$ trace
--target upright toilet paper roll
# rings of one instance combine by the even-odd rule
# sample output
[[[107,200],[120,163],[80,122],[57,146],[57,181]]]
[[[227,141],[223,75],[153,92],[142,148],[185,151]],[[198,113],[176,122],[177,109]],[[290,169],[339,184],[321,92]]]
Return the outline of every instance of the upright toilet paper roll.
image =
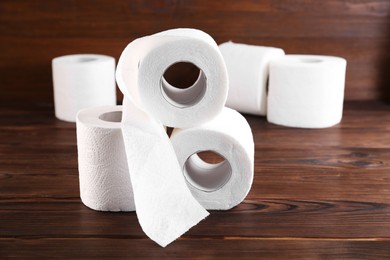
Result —
[[[116,105],[115,66],[115,61],[113,57],[103,55],[89,54],[79,54],[77,55],[68,55],[55,58],[52,61],[54,96],[55,114],[58,119],[71,122],[75,122],[78,110],[89,107],[108,105]]]
[[[194,196],[204,208],[212,210],[224,210],[232,208],[242,202],[250,190],[253,181],[254,167],[254,143],[251,129],[244,117],[236,111],[225,107],[222,112],[215,118],[205,124],[191,128],[181,129],[177,128],[172,132],[171,139],[173,145],[188,186]],[[222,156],[225,160],[217,164],[211,164],[202,160],[197,154],[203,151],[212,151]]]
[[[195,200],[187,186],[171,142],[161,124],[176,127],[187,127],[206,122],[212,119],[222,110],[227,94],[227,71],[217,45],[209,35],[198,30],[190,29],[176,29],[138,39],[129,44],[120,57],[117,68],[116,77],[119,87],[125,96],[122,125],[122,129],[128,164],[134,192],[134,197],[137,215],[143,231],[153,240],[162,246],[166,246],[208,215],[207,211]],[[188,90],[176,90],[166,82],[163,76],[166,69],[173,64],[182,61],[194,63],[202,71],[197,82]]]
[[[80,196],[83,203],[91,209],[103,211],[135,211],[133,192],[127,162],[125,149],[123,141],[121,126],[122,110],[122,106],[103,106],[83,109],[78,112],[77,117],[77,138],[80,192]]]
[[[283,57],[285,53],[282,49],[270,47],[258,46],[229,42],[225,42],[219,46],[227,67],[229,78],[229,90],[226,105],[227,106],[243,113],[258,115],[266,115],[267,103],[267,89],[269,69],[269,62],[276,59]]]
[[[138,39],[129,44],[122,54],[118,64],[117,73],[118,85],[123,86],[127,84],[127,88],[121,87],[122,92],[127,96],[131,96],[136,106],[141,107],[154,118],[160,120],[164,125],[172,127],[189,127],[209,121],[221,111],[226,101],[228,90],[228,77],[225,63],[216,43],[209,35],[201,31],[193,29],[175,29]],[[184,61],[196,65],[201,71],[198,79],[189,89],[178,89],[168,83],[164,78],[164,73],[171,65]]]
[[[346,60],[340,57],[307,55],[286,55],[284,58],[272,61],[270,65],[270,78],[268,100],[268,111],[267,118],[269,122],[285,126],[308,128],[323,128],[332,126],[340,122],[342,117],[346,64]]]

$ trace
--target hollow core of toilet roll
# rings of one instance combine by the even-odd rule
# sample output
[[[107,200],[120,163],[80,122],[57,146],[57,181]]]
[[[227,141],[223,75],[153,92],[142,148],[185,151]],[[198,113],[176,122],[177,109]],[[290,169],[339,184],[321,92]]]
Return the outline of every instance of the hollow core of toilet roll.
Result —
[[[188,157],[183,167],[183,172],[186,179],[189,184],[198,189],[204,191],[208,192],[212,192],[218,190],[224,186],[228,182],[231,177],[232,173],[232,168],[228,160],[219,154],[213,151],[207,151],[213,153],[225,160],[217,163],[209,163],[203,160],[199,155],[200,152],[195,153]]]
[[[318,58],[302,58],[298,61],[300,61],[304,63],[319,63],[323,61],[324,60],[322,60]]]
[[[120,122],[121,122],[122,118],[122,111],[114,111],[110,112],[107,112],[100,115],[99,118],[101,120],[109,122],[115,122],[113,123]]]
[[[90,57],[86,56],[88,57],[80,57],[78,60],[78,62],[84,63],[85,62],[91,62],[96,60],[98,59],[94,57]]]
[[[207,79],[205,75],[202,70],[198,68],[199,74],[197,78],[193,84],[188,87],[184,88],[179,88],[172,85],[167,80],[164,76],[170,68],[183,63],[187,64],[191,64],[197,68],[196,66],[191,63],[187,62],[179,62],[173,64],[166,69],[164,73],[161,77],[160,83],[161,91],[162,95],[167,102],[176,107],[183,108],[192,106],[197,104],[203,98],[207,88]]]

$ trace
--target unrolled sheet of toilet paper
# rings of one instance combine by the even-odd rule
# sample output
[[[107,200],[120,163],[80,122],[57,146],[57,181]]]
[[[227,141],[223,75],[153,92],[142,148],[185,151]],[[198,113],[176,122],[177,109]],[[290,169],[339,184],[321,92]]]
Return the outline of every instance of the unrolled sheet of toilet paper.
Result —
[[[269,122],[285,126],[307,128],[321,128],[330,127],[340,122],[342,118],[346,63],[345,59],[338,57],[314,55],[286,55],[285,57],[270,62],[270,75],[267,118]]]
[[[164,247],[180,236],[206,217],[208,213],[197,201],[192,195],[187,187],[172,146],[163,126],[137,107],[127,99],[125,97],[124,106],[122,128],[128,163],[134,194],[135,205],[138,219],[143,231],[153,240],[160,245]]]
[[[191,128],[181,129],[177,128],[172,132],[171,139],[173,145],[181,168],[182,168],[187,184],[195,198],[207,209],[214,210],[224,210],[232,208],[242,202],[250,190],[253,181],[254,167],[254,145],[253,136],[249,125],[244,117],[236,111],[225,107],[222,112],[214,119],[204,124]],[[207,163],[196,154],[204,151],[210,151],[222,156],[225,160],[216,164]]]
[[[258,115],[266,115],[267,103],[267,89],[269,69],[269,65],[270,61],[283,57],[285,53],[282,49],[271,47],[257,46],[230,42],[226,42],[219,46],[226,64],[229,76],[229,91],[226,106],[230,107],[243,113]]]
[[[193,197],[187,186],[173,147],[161,123],[174,127],[187,127],[206,122],[217,116],[222,109],[227,95],[227,74],[223,59],[216,44],[209,35],[198,30],[190,29],[176,29],[138,39],[129,44],[123,52],[119,60],[116,73],[117,82],[124,95],[122,130],[130,175],[133,187],[136,210],[139,221],[144,232],[153,240],[162,246],[166,246],[193,226],[206,217],[208,213]],[[165,85],[163,75],[166,69],[173,64],[182,61],[194,63],[202,71],[197,82],[193,87],[197,90],[182,91],[178,94],[171,95],[174,87]]]
[[[58,119],[71,122],[75,122],[77,112],[81,109],[95,106],[116,105],[115,67],[115,59],[111,56],[92,54],[77,54],[58,57],[52,60],[52,66],[55,110],[55,114]]]
[[[102,211],[134,211],[135,209],[132,187],[127,162],[121,127],[122,106],[102,106],[83,109],[78,112],[77,117],[77,138],[78,156],[80,195],[82,202],[91,209]]]

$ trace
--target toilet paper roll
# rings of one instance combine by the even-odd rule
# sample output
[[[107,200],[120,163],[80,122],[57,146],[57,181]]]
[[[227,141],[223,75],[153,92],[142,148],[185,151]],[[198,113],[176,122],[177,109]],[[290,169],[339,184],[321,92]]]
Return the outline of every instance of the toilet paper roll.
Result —
[[[186,179],[187,184],[193,195],[200,203],[205,208],[211,210],[224,210],[232,208],[242,202],[248,193],[252,185],[254,170],[254,143],[251,129],[244,117],[236,111],[225,107],[222,112],[214,119],[205,124],[191,128],[180,129],[176,128],[172,133],[171,138],[180,166]],[[222,156],[225,160],[216,164],[211,164],[202,160],[197,154],[203,151],[211,151]]]
[[[123,52],[117,68],[117,82],[125,96],[131,96],[133,101],[138,107],[142,106],[144,110],[167,126],[174,127],[189,127],[207,122],[216,116],[222,109],[226,101],[228,90],[228,77],[225,63],[216,43],[209,35],[201,31],[193,29],[175,29],[138,39],[129,44]],[[194,64],[201,70],[198,80],[188,89],[178,89],[168,83],[163,77],[164,73],[172,64],[185,61]]]
[[[135,203],[138,219],[143,230],[150,238],[162,246],[169,244],[207,216],[208,212],[195,200],[187,186],[171,142],[161,124],[175,127],[180,126],[190,126],[208,121],[213,118],[221,111],[227,95],[227,72],[221,55],[216,44],[210,36],[198,30],[188,29],[176,29],[138,39],[129,44],[120,57],[117,68],[116,77],[118,85],[125,97],[123,108],[122,130],[129,170],[132,182]],[[190,90],[173,90],[171,86],[167,85],[163,77],[164,71],[173,64],[182,61],[192,62],[202,70],[198,80]]]
[[[282,49],[270,47],[258,46],[229,42],[225,42],[219,46],[227,67],[229,78],[229,90],[226,105],[227,106],[241,112],[256,115],[266,115],[267,88],[269,69],[269,62],[276,59],[283,57],[285,53]]]
[[[89,107],[107,105],[116,105],[115,75],[115,61],[113,57],[103,55],[89,54],[79,54],[77,55],[68,55],[55,58],[52,61],[54,96],[55,114],[58,119],[71,122],[75,122],[78,110]]]
[[[307,55],[286,55],[284,58],[272,61],[270,65],[270,76],[268,100],[268,109],[267,118],[269,122],[280,125],[293,127],[310,128],[323,128],[332,126],[340,122],[342,117],[345,78],[346,66],[346,60],[340,57]]]
[[[78,112],[76,124],[77,130],[78,163],[79,167],[80,195],[82,202],[91,209],[103,211],[134,211],[135,209],[132,187],[127,162],[125,149],[123,141],[121,126],[122,110],[122,106],[103,106],[83,109]]]

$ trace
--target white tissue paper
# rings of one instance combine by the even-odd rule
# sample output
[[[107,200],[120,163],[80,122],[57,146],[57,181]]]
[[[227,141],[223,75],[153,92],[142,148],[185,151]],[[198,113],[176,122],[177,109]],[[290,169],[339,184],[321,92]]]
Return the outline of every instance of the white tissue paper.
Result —
[[[92,54],[77,54],[75,55],[68,55],[55,58],[52,61],[53,84],[54,94],[55,116],[59,119],[70,122],[75,122],[77,112],[81,109],[95,106],[112,105],[116,105],[115,67],[115,59],[109,56]]]
[[[206,217],[208,213],[192,196],[186,185],[180,168],[172,146],[163,126],[152,118],[147,114],[133,105],[128,99],[124,99],[123,124],[122,128],[130,174],[134,192],[134,196],[137,215],[140,224],[144,232],[153,240],[160,245],[164,247],[186,232],[190,228]]]
[[[226,106],[232,108],[241,112],[256,115],[266,115],[267,103],[267,88],[269,69],[269,62],[276,59],[283,57],[285,53],[282,49],[271,47],[258,46],[228,42],[227,42],[220,45],[219,47],[226,64],[229,76],[229,88],[228,97],[226,102]]]
[[[121,126],[122,110],[122,106],[102,106],[83,109],[78,112],[77,117],[77,138],[80,192],[80,196],[83,203],[91,209],[103,211],[135,211],[133,192],[127,162],[125,149],[123,141]]]
[[[214,119],[204,124],[192,128],[174,129],[171,136],[171,140],[188,185],[193,195],[200,203],[205,208],[211,210],[224,210],[232,208],[242,202],[250,190],[253,181],[254,167],[254,143],[251,128],[243,116],[236,111],[225,107],[222,112]],[[216,164],[211,164],[204,161],[196,154],[203,151],[211,151],[222,156],[225,160]]]
[[[150,238],[162,246],[166,246],[193,226],[206,217],[208,213],[193,197],[187,186],[174,150],[162,124],[174,127],[187,127],[206,122],[215,117],[222,109],[226,99],[228,83],[226,68],[221,55],[216,44],[209,35],[198,30],[190,29],[176,29],[138,39],[129,44],[123,52],[119,60],[116,73],[116,77],[119,87],[125,96],[123,108],[122,130],[130,175],[133,187],[136,210],[141,227]],[[166,69],[173,64],[182,61],[191,62],[203,71],[194,87],[197,90],[176,90],[164,83],[163,75]]]
[[[133,61],[120,64],[120,69],[127,73],[122,73],[118,83],[122,81],[132,82],[127,88],[122,90],[126,96],[131,96],[134,103],[138,106],[142,106],[144,110],[167,126],[174,127],[189,127],[209,121],[221,111],[226,101],[228,90],[228,78],[225,63],[216,43],[209,35],[201,31],[193,29],[175,29],[138,39],[129,44],[121,56],[122,60]],[[179,62],[189,62],[197,66],[201,71],[197,81],[190,87],[186,89],[178,89],[168,83],[163,76],[164,72],[172,65]]]
[[[267,120],[272,123],[285,126],[307,128],[321,128],[330,127],[340,122],[342,117],[345,78],[346,66],[346,60],[340,57],[307,55],[287,55],[281,59],[272,61],[270,65],[270,72]]]

